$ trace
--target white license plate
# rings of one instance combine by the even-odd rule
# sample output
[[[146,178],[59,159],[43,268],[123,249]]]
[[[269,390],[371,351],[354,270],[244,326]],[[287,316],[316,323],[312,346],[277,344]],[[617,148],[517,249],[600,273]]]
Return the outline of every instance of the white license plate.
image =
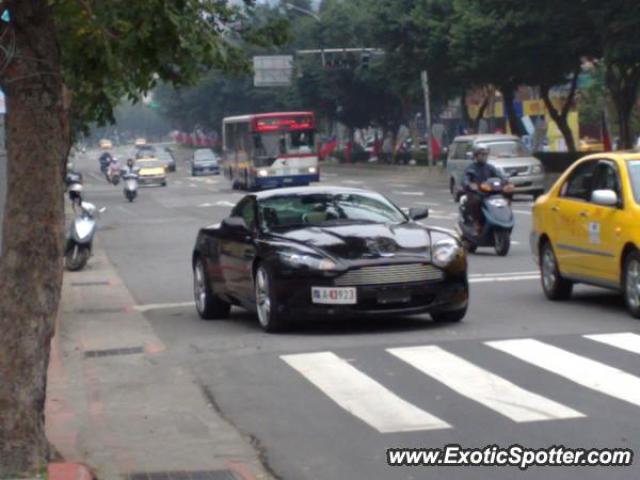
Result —
[[[338,288],[334,287],[312,287],[312,302],[319,304],[357,304],[357,291],[355,287],[342,287]]]

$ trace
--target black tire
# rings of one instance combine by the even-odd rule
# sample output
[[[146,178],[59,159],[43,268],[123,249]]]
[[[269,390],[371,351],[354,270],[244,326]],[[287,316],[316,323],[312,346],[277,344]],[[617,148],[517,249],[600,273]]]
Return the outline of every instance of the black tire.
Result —
[[[574,283],[562,277],[559,271],[556,257],[550,242],[546,241],[540,248],[540,260],[541,282],[544,294],[551,301],[568,300],[571,296]]]
[[[248,172],[245,169],[243,176],[243,190],[248,191],[250,191],[249,176]]]
[[[279,310],[271,285],[273,285],[273,277],[270,271],[264,264],[260,264],[256,270],[254,284],[256,303],[256,309],[259,323],[265,332],[272,333],[282,332],[289,327],[289,323]],[[262,281],[266,281],[266,290],[264,289],[265,285]]]
[[[65,268],[70,271],[78,271],[83,269],[86,265],[90,256],[90,251],[89,247],[75,244],[70,244],[67,249],[65,256]]]
[[[494,246],[496,254],[500,256],[505,256],[509,253],[511,241],[510,238],[510,232],[505,229],[496,229],[493,231],[494,239]]]
[[[456,194],[455,193],[455,180],[452,178],[451,177],[449,184],[449,190],[452,195]]]
[[[212,293],[209,279],[201,259],[197,258],[193,268],[194,282],[194,298],[197,312],[203,320],[211,320],[228,318],[231,309],[231,305]]]
[[[167,186],[167,182],[165,180],[163,183],[162,181],[162,186],[165,187]]]
[[[467,240],[463,240],[463,245],[467,252],[471,253],[475,253],[476,252],[478,247],[477,244],[475,244]]]
[[[640,252],[639,253],[636,249],[625,256],[622,277],[623,294],[626,306],[630,314],[636,318],[640,318],[640,294],[638,284],[640,280]]]
[[[467,310],[467,306],[462,309],[444,312],[433,313],[430,315],[433,321],[437,323],[453,323],[461,321],[465,317]]]

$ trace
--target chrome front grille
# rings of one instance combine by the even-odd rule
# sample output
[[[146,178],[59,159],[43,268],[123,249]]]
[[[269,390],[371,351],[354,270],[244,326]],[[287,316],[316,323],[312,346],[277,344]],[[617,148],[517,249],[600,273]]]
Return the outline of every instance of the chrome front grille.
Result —
[[[502,170],[508,175],[511,176],[515,176],[521,174],[527,173],[530,167],[526,166],[520,166],[518,167],[506,167]]]
[[[442,271],[432,265],[415,263],[417,264],[405,264],[364,267],[348,271],[334,280],[335,286],[383,285],[388,284],[435,281],[443,279],[444,275]]]

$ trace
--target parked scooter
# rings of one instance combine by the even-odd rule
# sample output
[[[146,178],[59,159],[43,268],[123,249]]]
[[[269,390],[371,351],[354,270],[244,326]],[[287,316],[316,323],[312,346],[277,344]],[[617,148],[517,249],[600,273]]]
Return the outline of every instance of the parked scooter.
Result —
[[[65,186],[68,191],[73,184],[82,184],[83,177],[81,173],[74,170],[74,165],[70,162],[68,162],[67,165],[65,180]]]
[[[91,203],[82,201],[82,185],[78,183],[73,183],[69,190],[69,196],[72,202],[74,211],[77,214],[70,226],[67,236],[65,248],[65,267],[70,271],[77,271],[83,269],[87,263],[92,251],[92,243],[96,228],[96,219],[99,212],[104,212],[104,208],[99,210]]]
[[[511,232],[514,226],[514,218],[510,203],[510,195],[513,191],[513,186],[498,178],[490,178],[479,186],[478,193],[483,196],[481,209],[482,213],[481,228],[479,235],[476,229],[473,218],[467,208],[467,196],[463,195],[460,200],[458,225],[461,236],[468,251],[473,253],[479,247],[494,247],[497,255],[506,256],[509,252],[511,241]]]
[[[129,202],[133,202],[137,195],[139,174],[132,172],[125,172],[122,176],[123,181],[124,185],[123,191],[125,196]]]

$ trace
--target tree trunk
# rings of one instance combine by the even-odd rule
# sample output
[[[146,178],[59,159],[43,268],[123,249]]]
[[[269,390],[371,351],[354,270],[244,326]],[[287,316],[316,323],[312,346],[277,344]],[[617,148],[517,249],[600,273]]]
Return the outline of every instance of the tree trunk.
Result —
[[[573,104],[577,87],[578,77],[580,73],[579,67],[574,73],[571,82],[570,90],[561,110],[557,110],[551,101],[549,94],[550,86],[544,85],[540,87],[542,97],[547,110],[549,113],[552,119],[562,134],[569,152],[576,152],[576,147],[574,137],[568,122],[568,115]]]
[[[12,30],[3,36],[15,38],[16,53],[7,69],[0,73],[0,82],[6,95],[7,107],[6,123],[7,169],[8,184],[3,229],[3,250],[0,259],[0,326],[3,342],[0,355],[0,478],[43,467],[48,459],[49,448],[44,429],[44,412],[48,358],[61,289],[64,226],[63,187],[64,164],[70,145],[68,114],[64,100],[58,44],[48,0],[14,0],[4,3],[11,13],[11,23],[3,26]]]
[[[516,113],[514,106],[514,100],[515,96],[513,87],[508,87],[504,88],[500,88],[503,95],[503,102],[504,108],[506,113],[510,128],[512,134],[518,136],[522,135],[521,125]]]
[[[475,118],[473,118],[472,127],[473,133],[478,133],[478,131],[481,119],[483,118],[486,110],[489,104],[490,98],[488,95],[483,100],[478,110],[478,112]]]
[[[606,70],[606,82],[616,108],[616,115],[619,133],[619,141],[618,148],[626,149],[633,148],[634,142],[630,124],[630,120],[632,112],[637,100],[638,90],[640,83],[640,66],[631,66],[608,64]]]

